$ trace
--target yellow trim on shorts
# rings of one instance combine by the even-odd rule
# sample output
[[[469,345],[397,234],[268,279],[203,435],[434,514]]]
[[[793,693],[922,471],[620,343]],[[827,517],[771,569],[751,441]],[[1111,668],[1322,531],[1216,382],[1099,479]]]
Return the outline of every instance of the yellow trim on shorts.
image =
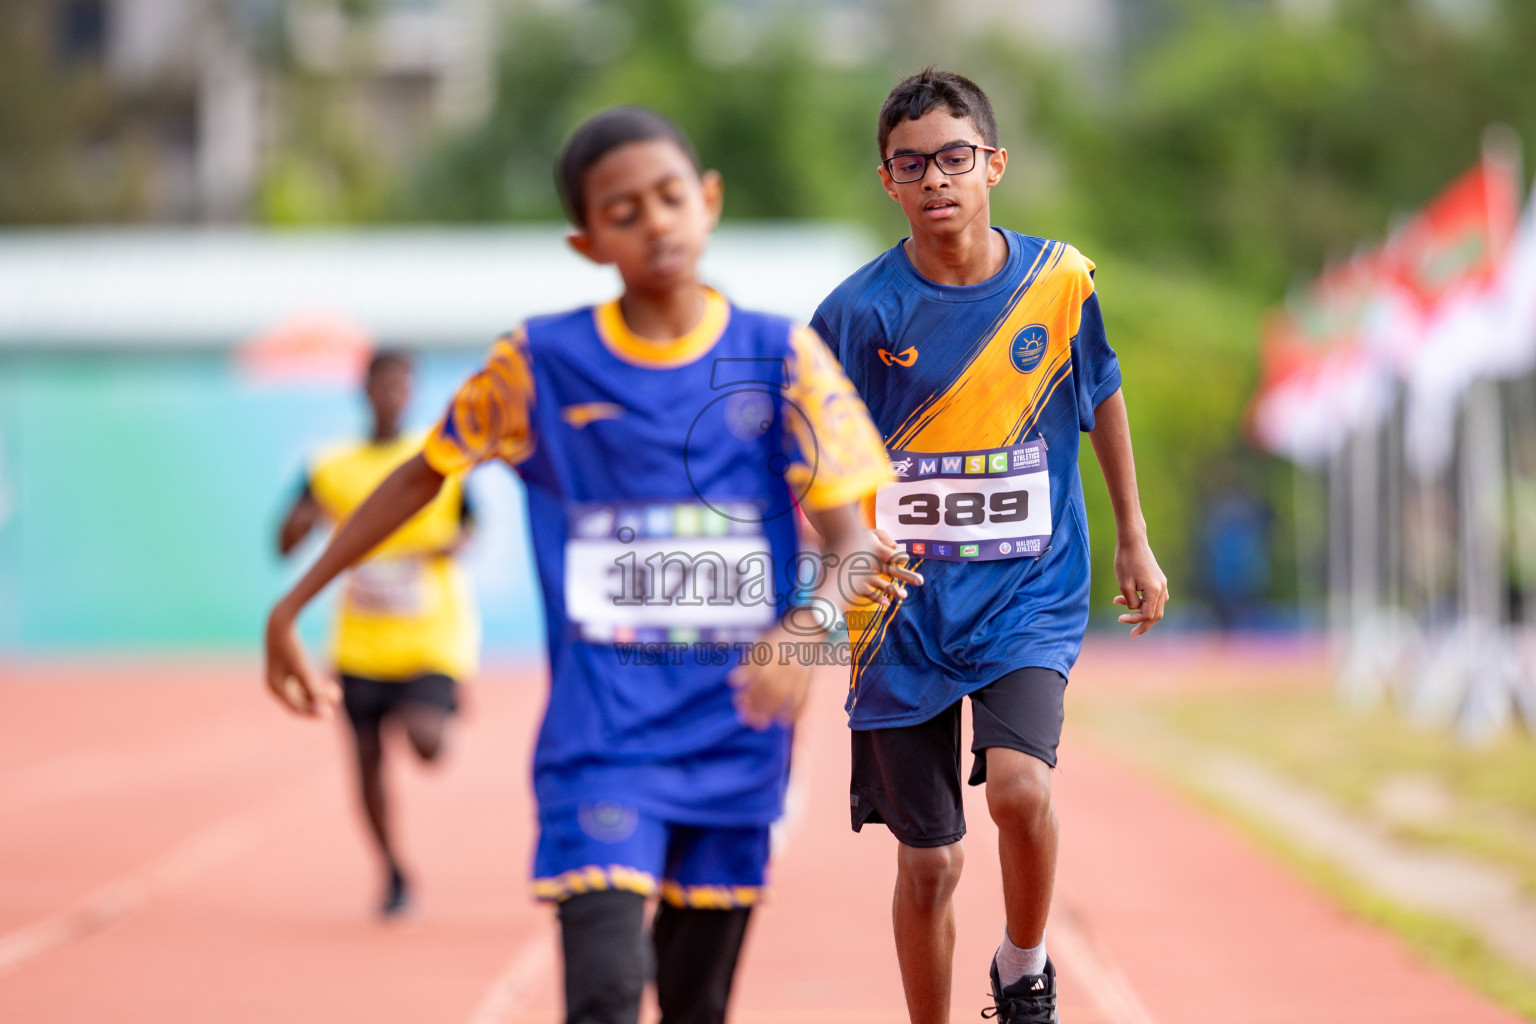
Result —
[[[682,886],[672,880],[664,880],[661,886],[661,899],[674,906],[701,909],[733,909],[751,907],[766,900],[768,890],[766,886],[741,886],[707,885]]]
[[[535,898],[542,901],[560,902],[573,896],[591,892],[616,890],[633,892],[648,897],[656,894],[658,887],[655,877],[648,872],[622,865],[589,865],[564,872],[557,876],[534,879],[532,883]]]

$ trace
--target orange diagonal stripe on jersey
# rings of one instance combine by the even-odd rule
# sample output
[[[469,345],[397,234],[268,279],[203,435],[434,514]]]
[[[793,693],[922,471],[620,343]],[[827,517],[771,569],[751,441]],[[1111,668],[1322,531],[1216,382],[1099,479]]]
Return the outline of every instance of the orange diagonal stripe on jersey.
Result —
[[[1007,434],[1009,439],[1022,438],[1036,421],[1059,385],[1070,375],[1071,361],[1070,346],[1048,361],[1043,363],[1039,371],[1039,376],[1043,382],[1042,386],[1036,388],[1033,400],[1021,413],[1018,419]]]
[[[876,651],[883,644],[886,633],[903,601],[899,596],[888,605],[880,609],[875,622],[865,628],[857,641],[852,641],[851,652],[852,669],[850,675],[850,692],[856,699],[858,683],[867,662],[864,656]],[[922,558],[908,566],[915,573],[922,562]]]
[[[942,392],[928,396],[907,416],[888,441],[889,447],[902,448],[911,445],[949,404],[946,400],[962,382],[973,373],[977,359],[992,346],[997,339],[1017,317],[1020,306],[1036,280],[1059,264],[1064,248],[1060,243],[1051,243],[1042,247],[1013,294],[1009,296],[998,315],[972,346],[972,351],[958,377]]]
[[[1064,366],[1070,367],[1071,338],[1076,332],[1081,298],[1066,276],[1054,275],[1022,293],[957,379],[887,442],[890,448],[937,452],[999,447],[1015,441],[1019,427],[1038,409]],[[1048,328],[1048,346],[1039,368],[1028,374],[1021,374],[1012,363],[1012,339],[1023,327],[1039,323]]]

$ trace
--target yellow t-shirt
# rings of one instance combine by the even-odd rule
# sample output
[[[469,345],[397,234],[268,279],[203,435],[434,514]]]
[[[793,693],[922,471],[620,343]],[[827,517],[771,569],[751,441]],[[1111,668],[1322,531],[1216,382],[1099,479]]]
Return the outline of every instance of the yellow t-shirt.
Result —
[[[480,635],[477,611],[466,579],[452,557],[442,553],[459,538],[462,530],[463,475],[448,475],[437,497],[346,574],[336,622],[334,660],[338,672],[382,680],[403,680],[427,673],[442,673],[459,680],[472,675],[477,667]],[[392,471],[421,451],[426,435],[423,431],[380,444],[351,442],[324,450],[312,464],[309,475],[309,490],[328,517],[338,524],[346,519]]]

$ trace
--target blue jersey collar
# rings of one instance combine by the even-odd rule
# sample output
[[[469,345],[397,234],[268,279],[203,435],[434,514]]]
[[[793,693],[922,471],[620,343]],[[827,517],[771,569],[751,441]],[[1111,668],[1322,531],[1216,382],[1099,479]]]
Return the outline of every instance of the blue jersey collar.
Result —
[[[942,301],[963,302],[989,298],[1013,285],[1018,277],[1022,260],[1021,245],[1013,232],[994,226],[991,229],[1002,234],[1008,246],[1008,256],[1003,268],[992,277],[975,285],[959,286],[941,285],[923,276],[913,265],[904,248],[905,237],[887,253],[911,286],[927,297]]]

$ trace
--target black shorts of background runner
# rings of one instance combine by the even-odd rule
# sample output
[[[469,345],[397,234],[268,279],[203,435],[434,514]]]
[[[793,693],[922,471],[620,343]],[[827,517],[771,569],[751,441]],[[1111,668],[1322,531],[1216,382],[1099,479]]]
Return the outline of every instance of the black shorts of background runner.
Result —
[[[915,847],[934,847],[956,842],[965,834],[961,778],[961,700],[917,726],[852,731],[851,824],[856,832],[866,823],[884,823],[902,844]],[[1027,753],[1054,768],[1064,717],[1065,677],[1050,668],[1030,667],[1014,671],[969,695],[972,703],[974,761],[968,784],[978,785],[986,780],[986,748],[1003,747]]]
[[[457,686],[452,677],[439,673],[430,673],[403,680],[381,680],[344,674],[340,676],[345,710],[355,730],[373,728],[403,704],[413,703],[438,708],[451,715],[458,710]]]

